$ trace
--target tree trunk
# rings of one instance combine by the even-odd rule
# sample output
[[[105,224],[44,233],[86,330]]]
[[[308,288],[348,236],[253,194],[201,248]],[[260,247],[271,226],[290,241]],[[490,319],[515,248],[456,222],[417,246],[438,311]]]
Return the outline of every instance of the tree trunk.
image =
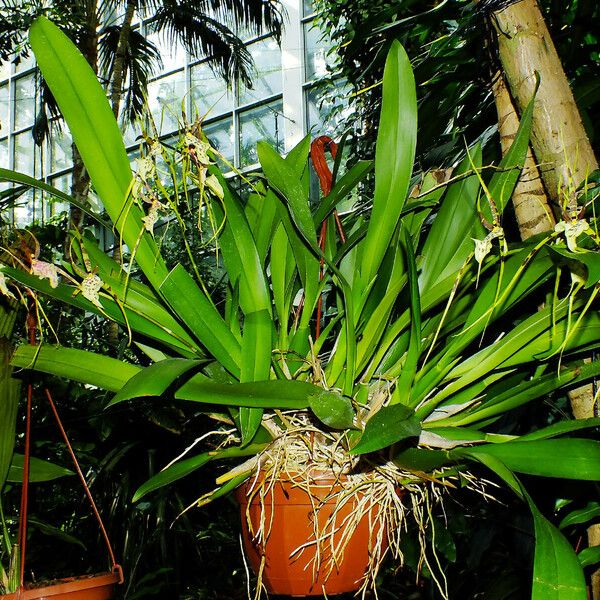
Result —
[[[91,0],[86,3],[87,22],[78,44],[78,48],[93,69],[94,73],[98,74],[98,19],[97,0]],[[73,169],[72,173],[71,194],[75,199],[82,203],[86,203],[88,197],[90,186],[90,179],[77,148],[73,143],[72,148]],[[84,213],[78,208],[71,205],[70,214],[72,223],[77,229],[81,230],[83,226],[83,221]]]
[[[575,101],[563,68],[536,0],[522,0],[494,14],[500,59],[512,96],[515,100],[518,109],[521,113],[532,97],[536,86],[536,72],[540,78],[540,85],[536,97],[532,128],[531,143],[537,159],[546,188],[552,200],[558,203],[561,189],[571,190],[581,184],[590,173],[599,167],[586,133]]]
[[[121,28],[113,65],[110,89],[111,105],[115,118],[118,118],[123,91],[123,87],[125,76],[125,59],[130,32],[133,19],[137,5],[137,0],[128,0],[126,10]]]
[[[565,73],[536,0],[521,0],[494,14],[492,20],[496,28],[500,60],[513,97],[521,113],[535,92],[537,73],[540,79],[540,85],[536,97],[532,128],[531,143],[541,170],[541,174],[550,197],[559,207],[564,204],[566,194],[572,194],[591,172],[599,168],[584,127]],[[594,407],[592,385],[587,385],[569,394],[575,418],[594,417]],[[588,541],[590,546],[600,545],[600,525],[595,525],[588,530]],[[592,574],[592,592],[594,600],[600,600],[600,570]]]
[[[539,170],[530,147],[529,147],[523,169],[512,196],[516,219],[521,238],[525,240],[533,235],[551,230],[556,223],[541,178]],[[496,73],[492,85],[498,117],[498,125],[502,154],[506,154],[513,142],[519,126],[519,118],[504,79],[501,73]]]

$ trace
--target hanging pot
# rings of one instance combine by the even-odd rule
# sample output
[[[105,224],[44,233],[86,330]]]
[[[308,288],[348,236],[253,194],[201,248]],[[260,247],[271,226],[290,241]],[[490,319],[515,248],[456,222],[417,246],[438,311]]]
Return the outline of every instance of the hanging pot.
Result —
[[[28,584],[13,593],[1,595],[0,599],[5,600],[109,600],[113,597],[115,585],[123,583],[123,574],[118,564],[114,571],[105,573],[68,578],[37,584]]]
[[[270,594],[301,597],[310,596],[330,596],[359,590],[364,581],[379,531],[379,526],[371,527],[376,521],[378,508],[374,507],[364,515],[353,529],[340,555],[333,557],[332,550],[341,541],[344,520],[356,511],[358,497],[339,503],[338,494],[347,493],[338,477],[321,475],[314,478],[309,487],[289,479],[278,479],[261,500],[251,479],[237,489],[236,494],[241,510],[243,546],[250,564]],[[266,531],[265,540],[259,541],[256,536],[262,522]],[[314,537],[316,531],[327,536],[318,547]],[[387,536],[384,531],[380,541],[382,553],[387,549]],[[330,527],[330,519],[335,511],[335,527]],[[319,560],[315,559],[319,549]]]
[[[27,538],[29,473],[33,387],[30,381],[27,387],[25,443],[19,526],[19,547],[21,551],[20,570],[20,584],[15,592],[0,596],[0,600],[109,600],[113,597],[115,584],[122,584],[124,579],[121,566],[117,564],[109,537],[61,420],[56,406],[48,388],[43,389],[61,435],[73,462],[76,471],[104,539],[113,571],[98,574],[60,579],[50,582],[24,583],[26,558]],[[36,345],[37,317],[35,304],[30,297],[27,322],[30,344]]]

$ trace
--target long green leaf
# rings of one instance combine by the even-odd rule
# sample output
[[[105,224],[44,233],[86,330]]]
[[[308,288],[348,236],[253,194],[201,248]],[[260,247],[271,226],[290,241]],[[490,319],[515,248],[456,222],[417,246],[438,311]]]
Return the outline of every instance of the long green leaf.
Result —
[[[33,483],[52,481],[62,477],[74,475],[73,471],[45,460],[39,459],[35,457],[30,457],[29,472],[29,481]],[[24,459],[23,455],[14,453],[8,474],[7,481],[14,483],[21,483],[23,479]]]
[[[0,494],[4,485],[12,459],[15,440],[17,413],[20,389],[20,382],[12,377],[12,369],[8,363],[11,351],[8,341],[12,328],[12,324],[16,310],[12,306],[7,307],[0,305],[0,328],[2,332],[0,339]]]
[[[589,288],[600,281],[600,257],[597,251],[590,251],[580,248],[578,252],[572,252],[562,245],[553,245],[548,248],[549,252],[557,258],[558,262],[565,263],[569,266],[583,266],[586,274],[585,284],[585,288]]]
[[[241,350],[239,342],[231,332],[212,302],[199,287],[181,264],[177,264],[165,278],[159,289],[167,302],[172,309],[216,359],[235,376],[239,378],[241,359]]]
[[[242,347],[241,382],[264,381],[268,380],[270,375],[272,344],[272,338],[273,334],[271,316],[267,309],[245,314],[244,327],[244,332],[242,340]],[[250,443],[261,424],[263,409],[257,408],[241,407],[240,412],[240,420],[243,446]]]
[[[392,406],[383,407],[368,420],[358,443],[350,450],[350,454],[363,454],[376,451],[389,446],[401,440],[413,437],[418,437],[421,431],[421,425],[414,415],[414,411],[402,404],[397,404]]]
[[[595,546],[586,548],[578,553],[578,559],[582,567],[586,567],[592,565],[598,564],[600,561],[600,546]]]
[[[549,394],[555,390],[580,383],[600,374],[600,360],[593,363],[584,365],[579,365],[563,371],[558,375],[554,372],[509,386],[505,391],[496,394],[488,392],[487,398],[472,410],[446,419],[444,424],[451,424],[461,426],[469,425],[488,418],[502,415],[531,401]],[[588,420],[563,422],[521,437],[523,439],[541,439],[543,431],[558,431],[557,435],[571,431],[570,427],[577,427]],[[488,385],[480,390],[485,391]]]
[[[32,528],[38,530],[47,537],[53,538],[65,543],[72,544],[78,546],[87,553],[88,551],[84,543],[78,538],[69,534],[62,529],[58,527],[53,526],[46,522],[41,521],[34,517],[28,519],[28,523]]]
[[[264,193],[251,193],[247,202],[244,211],[253,235],[261,263],[264,264],[278,223],[277,212],[277,201],[273,194]]]
[[[65,34],[45,17],[38,17],[30,29],[29,38],[38,66],[66,121],[97,193],[123,241],[131,250],[136,249],[136,260],[153,287],[157,289],[167,274],[167,270],[152,236],[143,227],[141,208],[128,199],[132,175],[122,136],[103,89],[87,61]]]
[[[360,269],[362,288],[366,289],[377,272],[395,229],[405,201],[415,156],[417,124],[417,107],[415,82],[409,58],[399,41],[394,41],[388,53],[383,76],[383,97],[376,148],[375,165],[375,187],[373,207],[364,244]]]
[[[392,400],[393,403],[399,402],[404,404],[408,404],[411,389],[416,372],[422,345],[421,341],[422,335],[421,310],[417,268],[411,238],[405,228],[402,233],[402,246],[406,256],[406,263],[408,267],[408,274],[411,323],[409,344],[404,365],[395,389]]]
[[[22,173],[2,168],[0,168],[0,181],[7,181],[24,185],[28,187],[35,188],[47,193],[62,201],[70,204],[78,208],[92,218],[99,224],[110,230],[111,224],[93,211],[89,203],[80,202],[71,196],[52,186],[44,182]]]
[[[296,265],[292,251],[284,226],[280,224],[273,237],[273,244],[270,250],[270,257],[271,285],[274,305],[278,323],[279,336],[278,345],[281,350],[286,350],[288,346],[288,326],[292,304],[296,290],[294,285]]]
[[[0,271],[12,279],[23,284],[29,288],[91,313],[108,317],[122,326],[142,335],[158,341],[186,357],[191,357],[200,354],[197,346],[185,331],[176,322],[174,328],[168,327],[173,324],[172,319],[167,313],[166,318],[154,321],[148,318],[154,311],[146,299],[135,290],[131,291],[125,305],[121,305],[115,300],[104,295],[100,296],[101,310],[91,302],[83,297],[81,293],[75,294],[77,289],[73,286],[60,283],[53,289],[48,280],[37,277],[25,271],[6,266],[0,264]]]
[[[532,589],[532,600],[585,600],[587,596],[584,576],[579,561],[567,539],[561,534],[559,530],[540,514],[535,508],[529,497],[528,502],[533,513],[536,542],[536,549],[534,561],[534,577]]]
[[[600,503],[596,501],[589,502],[584,508],[570,512],[567,516],[562,519],[559,525],[560,530],[570,526],[583,524],[599,518],[600,516]]]
[[[258,148],[259,159],[271,186],[278,191],[286,203],[292,220],[303,241],[314,255],[315,259],[321,258],[336,277],[341,288],[344,302],[344,308],[347,315],[354,315],[352,291],[348,283],[328,255],[324,254],[318,246],[314,224],[308,203],[308,198],[293,172],[285,162],[268,144],[259,143]],[[354,378],[356,363],[356,345],[354,331],[354,318],[345,318],[345,344],[338,344],[338,348],[342,347],[345,352],[346,372],[346,377],[343,390],[345,395],[350,395],[354,384]],[[312,260],[312,264],[317,267],[316,276],[310,288],[316,292],[318,288],[318,260]],[[303,310],[303,323],[310,318],[312,306],[306,303]],[[310,300],[316,301],[317,293]],[[308,281],[305,285],[305,292],[308,285]],[[286,226],[286,219],[282,220]]]
[[[473,238],[480,239],[483,235],[484,230],[477,213],[477,194],[480,186],[475,174],[468,175],[470,168],[470,162],[466,157],[452,174],[460,180],[449,185],[439,210],[432,225],[422,250],[422,256],[420,280],[420,288],[424,292],[446,277],[456,275],[473,249]],[[481,167],[482,154],[480,144],[471,151],[471,158],[476,167]]]
[[[399,467],[410,471],[431,472],[444,466],[453,461],[445,451],[422,448],[408,448],[395,453],[392,460]]]
[[[336,429],[346,429],[353,428],[355,415],[351,400],[345,396],[333,394],[325,389],[319,394],[312,395],[310,399],[310,408],[320,421],[329,427]]]
[[[337,181],[326,198],[323,198],[316,210],[313,217],[315,225],[319,226],[336,207],[365,177],[373,169],[374,163],[372,161],[359,160]]]
[[[535,98],[532,98],[521,116],[519,127],[510,148],[501,161],[489,184],[488,189],[500,214],[502,213],[511,196],[515,186],[520,176],[526,158],[533,117]],[[485,206],[483,212],[490,219],[492,214]]]
[[[291,168],[267,142],[259,142],[257,147],[260,163],[270,184],[279,191],[284,194],[290,205],[290,213],[297,228],[311,245],[316,245],[316,232],[307,196],[300,181]]]
[[[194,472],[209,462],[215,460],[219,460],[249,456],[256,454],[266,447],[266,444],[252,444],[243,449],[235,447],[206,452],[186,459],[180,460],[162,470],[148,480],[137,489],[132,499],[133,502],[137,502],[149,493],[172,483]]]
[[[27,344],[18,347],[10,362],[14,366],[39,371],[96,386],[109,391],[118,391],[124,386],[126,382],[140,372],[141,368],[135,365],[103,355],[76,349],[46,345],[38,346],[32,346]]]
[[[541,514],[534,503],[521,484],[503,462],[496,457],[488,454],[480,454],[473,457],[499,475],[519,497],[523,498],[528,504],[533,517],[536,542],[535,552],[532,591],[531,600],[586,600],[587,596],[584,575],[576,554],[564,536],[550,523]]]
[[[251,229],[239,199],[235,193],[231,190],[220,171],[211,166],[210,172],[216,176],[224,191],[223,208],[217,202],[213,203],[213,210],[219,222],[226,216],[225,223],[219,239],[220,247],[231,283],[239,286],[239,298],[242,311],[246,314],[253,312],[264,310],[271,312],[271,305],[267,281]]]
[[[259,382],[237,383],[222,383],[207,379],[203,374],[196,374],[176,391],[174,396],[178,399],[210,404],[221,404],[227,406],[244,406],[254,408],[275,408],[300,410],[309,408],[312,400],[322,401],[324,389],[307,382],[292,380],[275,380]],[[111,401],[111,405],[126,399],[121,397]],[[334,392],[326,392],[336,399],[338,395]]]
[[[568,439],[553,439],[529,441],[528,442],[514,441],[497,444],[487,444],[466,450],[460,449],[453,451],[456,456],[463,456],[467,455],[478,459],[483,456],[491,456],[500,461],[513,471],[532,475],[572,479],[600,481],[600,441],[570,438]]]
[[[547,439],[585,429],[600,427],[600,417],[591,418],[575,419],[567,421],[562,421],[521,436],[519,438],[520,441],[527,441]]]
[[[112,400],[111,404],[117,403],[134,398],[145,397],[157,397],[163,395],[173,384],[177,379],[192,370],[197,369],[203,364],[202,361],[177,358],[170,358],[155,363],[142,369],[135,375],[129,379]]]

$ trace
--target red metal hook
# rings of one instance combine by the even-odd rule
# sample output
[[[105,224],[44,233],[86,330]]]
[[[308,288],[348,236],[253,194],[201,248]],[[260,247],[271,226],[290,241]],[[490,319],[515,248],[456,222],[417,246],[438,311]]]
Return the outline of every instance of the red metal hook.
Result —
[[[329,151],[334,160],[336,158],[338,146],[329,136],[320,136],[311,143],[310,156],[316,173],[319,179],[321,189],[324,197],[326,197],[330,194],[333,183],[333,176],[326,159],[325,152]],[[315,339],[319,338],[321,330],[322,306],[322,294],[318,298],[316,320]],[[324,252],[325,248],[327,229],[327,220],[322,221],[319,239],[319,247]],[[346,241],[345,233],[340,219],[336,209],[333,213],[339,235],[342,242]],[[324,259],[320,260],[320,280],[323,280],[324,270]]]

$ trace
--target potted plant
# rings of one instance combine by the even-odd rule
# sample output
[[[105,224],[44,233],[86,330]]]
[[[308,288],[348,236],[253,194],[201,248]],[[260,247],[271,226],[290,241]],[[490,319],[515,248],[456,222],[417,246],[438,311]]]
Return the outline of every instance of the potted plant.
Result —
[[[529,505],[534,519],[536,543],[532,597],[585,598],[585,581],[577,556],[563,535],[540,513],[518,478],[518,473],[585,480],[600,480],[600,443],[571,435],[600,421],[565,421],[519,435],[503,433],[499,421],[504,415],[555,390],[577,385],[599,373],[599,363],[586,364],[577,353],[600,345],[600,319],[593,308],[597,293],[595,238],[589,226],[574,234],[575,215],[565,243],[562,230],[524,245],[508,245],[500,221],[525,156],[534,104],[530,104],[512,148],[490,178],[484,174],[480,147],[471,148],[449,183],[438,184],[432,172],[410,189],[418,121],[415,87],[409,60],[398,42],[390,48],[383,83],[383,102],[375,161],[358,163],[336,181],[329,195],[314,206],[309,201],[307,160],[310,143],[306,138],[284,158],[262,142],[258,149],[264,180],[243,204],[214,163],[216,155],[197,125],[183,129],[176,156],[156,139],[148,139],[136,175],[132,173],[118,128],[96,77],[70,42],[46,19],[36,21],[29,36],[41,70],[55,96],[119,240],[130,250],[129,266],[122,267],[104,253],[91,233],[75,234],[72,262],[3,266],[6,280],[121,323],[148,358],[143,365],[81,350],[45,344],[18,347],[11,364],[77,380],[117,393],[111,404],[139,398],[166,398],[200,403],[214,417],[223,439],[207,452],[177,460],[140,488],[135,499],[193,472],[209,461],[238,459],[237,464],[217,480],[218,487],[198,499],[199,506],[237,489],[243,508],[243,527],[251,533],[245,547],[262,581],[278,593],[318,595],[371,587],[386,552],[402,560],[399,542],[408,520],[416,521],[423,561],[437,578],[442,595],[447,595],[442,574],[436,575],[434,550],[426,544],[429,510],[453,485],[482,486],[473,471],[483,464]],[[199,192],[199,211],[208,211],[228,283],[224,301],[217,305],[199,278],[178,264],[169,270],[161,255],[153,227],[162,212],[178,221],[191,181]],[[368,219],[355,210],[338,217],[344,239],[337,238],[334,211],[373,168],[375,187]],[[305,536],[275,557],[265,555],[268,545],[303,512],[313,523],[301,525]],[[43,183],[3,170],[0,176],[64,196]],[[573,284],[564,288],[560,275],[564,258],[586,269],[572,268]],[[347,550],[366,528],[375,532],[364,550]],[[325,315],[319,337],[314,334],[314,311],[321,297]],[[276,510],[295,498],[304,506],[282,518]],[[278,565],[297,579],[302,573],[307,581],[286,583],[274,571]],[[368,563],[345,569],[345,561],[360,554]],[[171,185],[165,186],[157,163],[166,164]],[[325,221],[331,221],[319,244],[318,232]],[[144,279],[130,275],[135,261]],[[345,570],[353,571],[350,583],[342,581]]]
[[[25,552],[27,537],[27,521],[28,505],[26,491],[30,483],[48,482],[66,476],[75,475],[72,471],[48,461],[29,456],[29,427],[26,436],[26,455],[14,453],[14,446],[17,410],[20,386],[17,379],[12,378],[12,368],[3,362],[0,378],[0,388],[3,392],[0,407],[0,429],[2,433],[0,449],[0,518],[2,547],[0,553],[0,558],[7,558],[6,567],[0,561],[0,598],[7,600],[44,600],[50,598],[54,600],[110,600],[114,594],[115,585],[123,582],[121,567],[115,564],[113,571],[99,574],[65,578],[57,580],[25,583]],[[19,538],[17,544],[10,533],[3,507],[2,498],[5,487],[15,483],[22,484],[21,501],[21,509],[19,517]],[[0,321],[5,331],[10,330],[14,321],[14,309],[7,310],[0,306]],[[31,392],[28,392],[28,419],[30,418]],[[112,549],[108,549],[112,557]]]
[[[113,596],[115,584],[123,582],[121,568],[117,566],[113,572],[32,583],[24,583],[28,503],[26,491],[31,483],[49,482],[66,476],[75,475],[72,471],[51,462],[30,456],[29,426],[25,435],[25,455],[14,453],[18,406],[21,387],[19,380],[13,377],[13,369],[8,363],[11,353],[9,346],[17,311],[14,296],[9,299],[4,298],[0,307],[0,353],[0,457],[0,525],[1,529],[0,568],[0,598],[7,600],[43,600],[49,598],[56,600],[110,600]],[[11,535],[3,504],[4,491],[13,484],[22,484],[18,542]],[[31,414],[32,384],[28,383],[28,408],[26,418],[30,422]]]

